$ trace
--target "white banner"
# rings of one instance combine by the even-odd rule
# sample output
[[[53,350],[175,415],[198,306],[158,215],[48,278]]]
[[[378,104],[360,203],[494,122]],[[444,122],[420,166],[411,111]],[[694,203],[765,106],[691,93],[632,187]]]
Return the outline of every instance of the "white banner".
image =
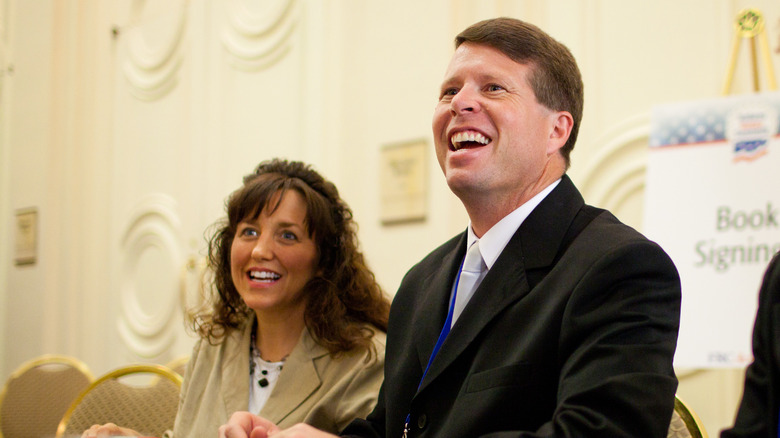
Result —
[[[780,93],[762,93],[659,106],[653,111],[646,183],[644,229],[646,235],[661,245],[673,259],[681,275],[683,291],[681,325],[675,361],[677,367],[742,367],[752,360],[751,339],[759,286],[768,261],[780,246]]]

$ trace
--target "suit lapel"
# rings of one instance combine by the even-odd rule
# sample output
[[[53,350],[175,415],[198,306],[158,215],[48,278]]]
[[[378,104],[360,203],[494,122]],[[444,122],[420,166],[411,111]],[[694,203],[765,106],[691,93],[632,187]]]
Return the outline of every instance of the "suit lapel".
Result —
[[[246,410],[248,406],[249,394],[249,345],[251,341],[251,331],[255,325],[253,316],[241,330],[235,330],[229,334],[223,345],[227,349],[222,366],[222,376],[221,391],[222,401],[227,419],[233,412]]]
[[[592,218],[583,218],[581,226],[572,226],[575,219],[581,211],[584,205],[584,200],[568,176],[564,175],[556,188],[540,203],[523,223],[513,239],[520,235],[520,242],[525,259],[525,269],[547,268],[552,265],[561,252]]]
[[[267,402],[261,411],[260,415],[278,424],[293,412],[322,385],[315,366],[315,360],[328,354],[327,350],[315,342],[305,327],[302,334],[293,351],[285,362],[283,370]]]
[[[521,247],[516,241],[516,234],[481,283],[453,327],[432,364],[420,388],[422,390],[443,371],[473,342],[475,338],[488,323],[511,303],[516,301],[529,292],[529,288],[526,280]],[[460,253],[465,253],[465,249],[461,249]]]
[[[566,241],[575,237],[566,235],[573,219],[584,204],[581,196],[568,177],[564,175],[560,183],[532,212],[512,237],[492,268],[485,277],[449,334],[420,387],[421,391],[448,367],[474,340],[488,323],[512,303],[523,298],[530,290],[528,271],[534,269],[546,273]],[[425,286],[434,290],[429,296],[440,296],[443,287],[448,298],[457,270],[458,264],[465,254],[465,235],[459,241],[457,249],[450,253],[456,268],[431,276],[432,283]],[[418,349],[424,358],[423,369],[433,348],[432,343],[426,350]],[[429,308],[430,303],[423,303],[422,309]],[[442,266],[452,266],[452,261]],[[437,330],[441,330],[442,318]]]
[[[419,324],[417,331],[425,336],[415,336],[416,348],[420,365],[421,374],[425,369],[447,316],[452,287],[460,265],[460,261],[465,257],[465,249],[467,236],[465,232],[451,240],[453,244],[451,250],[445,254],[441,261],[441,269],[433,269],[431,273],[422,284],[421,291],[427,292],[416,310],[417,314],[415,319]]]

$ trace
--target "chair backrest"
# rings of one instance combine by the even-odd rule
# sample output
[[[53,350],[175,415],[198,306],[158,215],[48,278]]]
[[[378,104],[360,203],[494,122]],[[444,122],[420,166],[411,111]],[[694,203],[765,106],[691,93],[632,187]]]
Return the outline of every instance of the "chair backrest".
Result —
[[[120,426],[133,429],[145,436],[162,436],[166,430],[172,430],[177,412],[182,377],[167,367],[160,365],[129,365],[113,371],[101,377],[88,387],[72,404],[61,420],[57,429],[57,437],[79,435],[94,424],[114,423]]]
[[[182,356],[172,360],[165,365],[183,377],[185,373],[186,367],[191,356],[187,355],[186,356]]]
[[[673,416],[668,431],[667,438],[708,438],[708,436],[702,422],[692,409],[678,397],[676,395],[675,400]]]
[[[84,363],[72,357],[56,355],[44,355],[24,363],[15,370],[7,380],[0,395],[0,437],[6,438],[27,437],[49,437],[54,435],[60,420],[72,402],[93,380],[92,374]]]

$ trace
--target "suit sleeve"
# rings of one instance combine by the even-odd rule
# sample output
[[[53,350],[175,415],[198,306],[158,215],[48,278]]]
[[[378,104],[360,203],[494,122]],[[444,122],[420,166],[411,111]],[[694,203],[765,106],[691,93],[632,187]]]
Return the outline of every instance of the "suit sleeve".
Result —
[[[353,438],[380,438],[385,437],[387,428],[387,393],[386,386],[388,383],[386,379],[387,375],[388,358],[393,358],[385,353],[384,359],[383,380],[379,388],[375,406],[366,418],[357,418],[346,426],[339,436]],[[403,287],[401,286],[393,301],[390,319],[392,321],[394,312],[398,312],[398,306],[396,303]],[[406,282],[410,276],[410,272],[414,271],[414,266],[404,277],[402,284]],[[391,334],[387,336],[387,344],[389,344]],[[388,333],[391,329],[390,326],[392,322],[388,325]],[[402,382],[396,382],[396,385],[402,385]]]
[[[671,418],[677,382],[673,368],[673,359],[679,326],[681,291],[677,270],[665,252],[652,242],[640,241],[607,252],[588,268],[573,290],[562,320],[559,350],[560,364],[558,395],[552,419],[533,432],[515,432],[491,434],[490,436],[551,437],[582,437],[599,436],[622,437],[665,437]]]
[[[167,438],[172,438],[177,435],[178,430],[178,436],[185,436],[188,425],[183,423],[187,421],[182,409],[190,387],[192,371],[195,368],[203,339],[199,339],[195,344],[192,350],[191,356],[186,365],[181,388],[177,413],[174,423],[174,429],[171,433],[167,435]]]
[[[770,264],[765,274],[759,294],[759,303],[756,318],[754,323],[752,345],[754,361],[747,367],[743,393],[733,428],[722,431],[721,438],[737,438],[777,436],[777,425],[779,413],[776,404],[770,398],[777,375],[773,379],[772,372],[776,373],[779,367],[772,359],[772,354],[776,340],[772,332],[772,313],[774,308],[780,300],[780,255],[776,255]]]
[[[383,382],[380,388],[376,404],[373,410],[366,419],[359,418],[352,421],[341,433],[341,437],[364,438],[379,438],[384,436],[385,432],[385,428],[384,424],[385,418],[384,391],[385,382]]]
[[[376,356],[367,363],[362,357],[356,365],[356,369],[351,373],[351,377],[343,392],[343,396],[340,396],[337,411],[334,416],[336,430],[345,429],[355,418],[362,418],[369,414],[375,406],[377,401],[377,393],[383,380],[384,352],[384,343],[374,342],[377,349]]]

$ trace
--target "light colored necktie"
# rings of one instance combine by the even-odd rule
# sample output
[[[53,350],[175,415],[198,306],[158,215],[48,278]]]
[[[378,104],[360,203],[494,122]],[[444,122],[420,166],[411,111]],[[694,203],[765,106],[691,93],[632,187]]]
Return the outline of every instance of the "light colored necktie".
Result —
[[[471,298],[478,286],[480,282],[486,267],[479,249],[479,240],[476,240],[468,250],[461,270],[456,292],[456,297],[452,319],[452,325],[453,325]]]
[[[446,319],[419,383],[418,388],[420,387],[433,361],[444,342],[457,317],[463,309],[477,287],[486,268],[482,258],[477,239],[469,249],[459,272],[455,287],[455,296],[450,298],[448,314]],[[402,438],[407,438],[409,429],[410,414],[408,414],[405,421]]]

